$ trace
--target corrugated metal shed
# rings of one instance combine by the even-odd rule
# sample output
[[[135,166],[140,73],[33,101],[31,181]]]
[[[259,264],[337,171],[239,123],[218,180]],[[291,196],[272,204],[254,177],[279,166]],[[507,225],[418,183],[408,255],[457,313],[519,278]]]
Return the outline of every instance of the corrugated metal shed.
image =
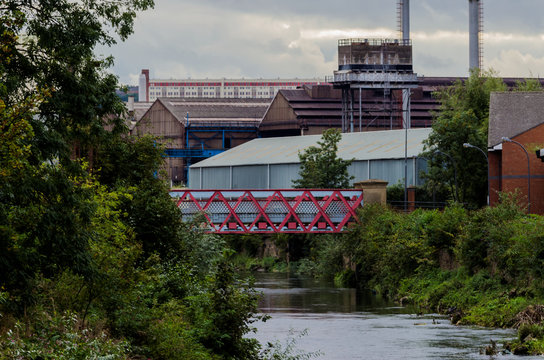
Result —
[[[293,179],[298,178],[299,166],[298,153],[311,146],[317,146],[317,142],[322,138],[319,134],[306,136],[256,139],[229,150],[223,153],[202,161],[191,166],[189,174],[189,188],[233,189],[240,188],[254,189],[279,188],[290,188]],[[382,179],[394,184],[404,179],[404,155],[405,135],[407,135],[408,179],[410,184],[420,184],[419,171],[426,169],[425,159],[416,159],[423,149],[423,140],[427,138],[432,129],[410,129],[406,132],[402,130],[392,130],[343,134],[338,146],[338,157],[345,159],[355,159],[348,172],[356,177],[354,182],[370,179]]]

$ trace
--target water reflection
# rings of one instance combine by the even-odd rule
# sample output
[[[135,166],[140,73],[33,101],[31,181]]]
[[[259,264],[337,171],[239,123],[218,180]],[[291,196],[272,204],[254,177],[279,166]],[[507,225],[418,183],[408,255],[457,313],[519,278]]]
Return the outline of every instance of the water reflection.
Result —
[[[344,288],[335,288],[329,283],[308,279],[292,277],[286,274],[256,274],[255,287],[264,294],[259,305],[261,311],[270,315],[271,319],[264,323],[257,324],[258,332],[253,336],[263,343],[279,340],[285,343],[289,330],[301,331],[308,329],[308,334],[297,341],[297,347],[307,352],[314,352],[320,350],[325,354],[320,359],[472,359],[487,359],[491,357],[479,354],[479,350],[489,344],[491,339],[499,342],[516,334],[511,330],[452,326],[447,318],[436,315],[417,316],[412,309],[398,306],[368,292],[359,292],[354,289]],[[500,359],[518,358],[512,355],[504,356],[500,355]]]

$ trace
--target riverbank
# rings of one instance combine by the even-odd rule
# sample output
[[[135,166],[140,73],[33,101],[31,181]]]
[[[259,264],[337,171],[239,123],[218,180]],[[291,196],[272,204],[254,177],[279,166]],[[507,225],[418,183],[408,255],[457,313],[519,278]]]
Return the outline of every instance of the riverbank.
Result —
[[[265,322],[256,323],[257,333],[250,335],[264,344],[270,343],[293,344],[292,355],[319,353],[316,359],[337,360],[374,359],[441,359],[445,360],[466,359],[489,360],[485,353],[491,339],[496,342],[497,349],[503,350],[501,344],[515,335],[514,331],[510,329],[486,328],[474,326],[456,326],[451,324],[447,317],[434,314],[416,314],[415,309],[410,306],[399,306],[394,302],[370,291],[344,287],[336,287],[332,281],[284,273],[254,272],[256,290],[262,293],[259,303],[259,310],[271,317]],[[504,359],[514,359],[518,357],[511,355],[500,356]]]
[[[318,277],[334,278],[337,284],[351,285],[370,290],[404,304],[410,303],[422,312],[435,312],[448,315],[454,324],[472,324],[490,327],[516,328],[519,338],[506,345],[514,354],[544,354],[543,304],[544,300],[544,217],[535,215],[527,215],[517,204],[515,198],[505,198],[500,206],[470,212],[458,206],[451,206],[441,211],[418,210],[409,214],[404,214],[376,205],[365,206],[360,214],[361,224],[348,233],[336,236],[300,237],[284,240],[292,251],[295,243],[299,254],[290,253],[288,258],[296,263],[298,272]]]

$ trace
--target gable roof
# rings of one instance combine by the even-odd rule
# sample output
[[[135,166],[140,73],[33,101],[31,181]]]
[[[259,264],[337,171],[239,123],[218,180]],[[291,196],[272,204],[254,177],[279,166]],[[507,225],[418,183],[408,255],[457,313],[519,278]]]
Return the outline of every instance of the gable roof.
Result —
[[[246,125],[257,126],[261,122],[262,118],[270,103],[269,99],[217,98],[169,98],[158,98],[153,105],[160,104],[168,110],[176,120],[186,126],[188,113],[190,124],[223,126],[231,125]],[[146,117],[153,106],[142,116]]]
[[[194,164],[190,168],[272,164],[300,163],[298,153],[311,146],[317,146],[317,142],[321,140],[321,135],[300,136],[254,139],[217,155]],[[405,134],[407,137],[407,156],[413,158],[423,151],[423,140],[427,138],[431,130],[429,127],[422,129],[409,129],[406,135],[404,130],[393,130],[347,133],[343,133],[338,146],[337,156],[344,159],[367,160],[390,159],[404,159]]]
[[[537,92],[497,92],[491,93],[490,102],[488,139],[488,147],[494,147],[502,142],[502,137],[507,137],[512,138],[537,126],[544,123],[544,90]]]

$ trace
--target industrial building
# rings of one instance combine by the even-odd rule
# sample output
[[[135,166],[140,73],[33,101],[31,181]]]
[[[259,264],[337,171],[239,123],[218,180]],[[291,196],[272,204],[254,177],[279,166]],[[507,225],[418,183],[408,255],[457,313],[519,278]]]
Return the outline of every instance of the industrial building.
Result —
[[[544,214],[544,163],[542,159],[542,149],[544,145],[544,92],[502,92],[504,93],[491,93],[488,138],[489,179],[490,189],[490,205],[496,204],[499,200],[498,192],[513,192],[519,188],[522,203],[526,205],[530,204],[530,213]]]
[[[158,98],[134,125],[131,131],[132,135],[139,136],[149,134],[158,138],[166,147],[166,162],[165,166],[170,180],[174,183],[186,182],[188,165],[219,153],[229,148],[237,146],[258,136],[258,126],[270,102],[257,99],[197,99],[175,98]]]
[[[321,139],[320,135],[273,138],[259,138],[192,165],[189,171],[189,188],[194,189],[275,189],[292,188],[292,181],[298,178],[300,166],[298,153],[311,146],[317,146],[317,142]],[[384,131],[345,133],[338,145],[338,158],[353,160],[348,172],[354,176],[354,183],[370,179],[381,179],[393,184],[403,182],[406,174],[409,185],[421,185],[420,171],[426,171],[426,160],[418,158],[423,149],[423,142],[428,136],[431,130],[427,129],[390,130]]]
[[[306,86],[293,90],[280,90],[270,105],[261,122],[259,130],[262,137],[291,136],[321,134],[323,130],[333,127],[341,129],[343,120],[342,90],[334,88],[332,84]],[[361,107],[359,112],[359,102],[355,101],[353,111],[355,132],[366,131],[403,129],[402,90],[391,90],[391,94],[387,94],[385,89],[361,89]],[[418,78],[418,87],[411,89],[411,95],[410,128],[432,127],[432,112],[439,110],[439,102],[432,96],[433,92],[445,87],[450,86],[460,78],[446,77]],[[359,90],[353,92],[358,99]]]
[[[150,79],[149,74],[149,69],[143,69],[139,78],[139,89],[138,96],[140,102],[152,102],[160,97],[185,98],[222,98],[269,99],[273,98],[280,89],[293,89],[305,85],[321,84],[325,80],[320,78],[310,79],[231,79],[222,78],[218,79]]]
[[[160,137],[167,147],[167,169],[169,178],[174,182],[206,183],[208,187],[220,179],[204,177],[195,178],[196,172],[187,170],[190,165],[256,138],[291,137],[284,140],[305,143],[312,140],[292,136],[307,135],[319,135],[328,128],[340,128],[344,134],[361,132],[361,141],[378,135],[363,135],[364,132],[382,133],[385,129],[393,132],[379,137],[395,136],[395,130],[406,129],[411,133],[417,128],[429,128],[432,124],[433,112],[439,110],[439,104],[432,93],[464,78],[442,77],[420,77],[412,71],[412,47],[409,35],[409,0],[399,0],[399,22],[402,39],[339,39],[338,44],[338,69],[328,79],[241,79],[161,80],[149,78],[149,70],[142,70],[139,89],[140,104],[132,105],[132,133],[136,135],[151,134]],[[482,4],[480,0],[469,0],[470,46],[470,68],[482,67]],[[298,173],[296,150],[292,159],[282,163],[271,162],[266,175],[256,182],[260,188],[272,184],[290,187],[290,176],[276,179],[273,171],[277,164],[291,164],[282,168],[290,174]],[[389,173],[374,173],[371,162],[367,162],[367,174],[360,164],[351,169],[361,179],[380,178],[395,184],[400,178]],[[248,174],[238,182],[236,172],[243,171],[243,162],[233,161],[236,165],[229,168],[229,185],[221,184],[225,189],[252,180]],[[203,170],[213,161],[207,160],[192,168]],[[510,87],[522,79],[502,79]],[[250,155],[260,150],[243,146],[239,151],[248,151]],[[418,184],[417,175],[411,175],[413,184]],[[361,159],[369,160],[365,154],[359,154]],[[276,139],[276,146],[286,146]],[[266,143],[253,141],[252,146]],[[397,163],[389,162],[394,169]],[[213,158],[223,159],[222,155]],[[412,169],[418,168],[415,162]],[[243,153],[238,153],[243,160]]]

